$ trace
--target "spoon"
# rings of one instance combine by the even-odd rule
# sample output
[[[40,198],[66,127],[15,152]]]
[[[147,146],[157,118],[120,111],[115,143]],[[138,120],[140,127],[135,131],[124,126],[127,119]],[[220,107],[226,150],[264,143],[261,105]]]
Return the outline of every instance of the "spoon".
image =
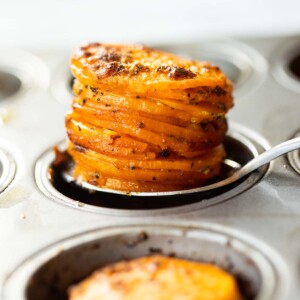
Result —
[[[300,137],[298,137],[284,142],[277,145],[262,153],[248,162],[248,163],[241,167],[241,165],[237,162],[229,159],[225,159],[223,163],[224,164],[234,170],[236,170],[231,176],[225,179],[215,183],[201,187],[192,189],[175,191],[165,192],[131,192],[129,196],[170,196],[204,192],[219,188],[226,186],[235,182],[263,166],[264,165],[269,163],[273,160],[287,153],[295,150],[300,149]],[[127,192],[108,189],[98,187],[85,182],[78,183],[84,188],[93,191],[97,191],[109,193],[128,195]],[[63,175],[64,179],[69,182],[76,181],[71,174],[64,170]]]

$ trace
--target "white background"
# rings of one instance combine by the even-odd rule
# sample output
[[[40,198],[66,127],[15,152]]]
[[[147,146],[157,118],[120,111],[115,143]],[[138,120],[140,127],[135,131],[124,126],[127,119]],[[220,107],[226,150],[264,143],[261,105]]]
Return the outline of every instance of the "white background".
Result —
[[[53,0],[49,1],[37,0],[0,0],[0,46],[37,47],[75,45],[86,41],[137,42],[149,42],[194,41],[205,36],[236,36],[240,37],[300,34],[300,0],[253,0],[249,1],[241,0],[187,0],[183,1],[175,0],[171,1],[157,0],[131,0],[127,1],[115,0]]]

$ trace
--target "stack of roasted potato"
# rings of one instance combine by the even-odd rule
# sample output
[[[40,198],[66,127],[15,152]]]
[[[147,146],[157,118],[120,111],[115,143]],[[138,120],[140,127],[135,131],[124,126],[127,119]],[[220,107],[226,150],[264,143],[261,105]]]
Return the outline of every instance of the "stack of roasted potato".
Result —
[[[73,175],[78,182],[83,181],[99,187],[130,192],[148,192],[182,190],[204,185],[208,180],[219,174],[221,164],[225,154],[222,144],[227,128],[225,114],[233,105],[232,84],[218,68],[207,63],[184,59],[171,54],[137,45],[116,45],[93,43],[82,47],[74,52],[71,61],[72,72],[76,79],[73,87],[75,95],[71,111],[66,118],[66,125],[68,136],[68,152],[74,161]]]

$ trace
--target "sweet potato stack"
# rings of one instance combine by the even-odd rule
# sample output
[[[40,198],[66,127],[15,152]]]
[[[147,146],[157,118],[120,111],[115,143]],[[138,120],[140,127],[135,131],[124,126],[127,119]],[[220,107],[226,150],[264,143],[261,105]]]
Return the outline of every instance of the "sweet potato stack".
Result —
[[[219,173],[221,163],[225,154],[222,143],[227,127],[225,113],[233,106],[232,85],[219,68],[206,63],[183,59],[171,54],[137,45],[117,45],[93,43],[80,48],[72,55],[71,66],[72,72],[76,79],[73,87],[75,95],[71,111],[66,118],[66,126],[69,140],[68,145],[68,152],[74,161],[73,175],[79,182],[83,181],[101,187],[129,192],[149,192],[181,190],[200,186]]]

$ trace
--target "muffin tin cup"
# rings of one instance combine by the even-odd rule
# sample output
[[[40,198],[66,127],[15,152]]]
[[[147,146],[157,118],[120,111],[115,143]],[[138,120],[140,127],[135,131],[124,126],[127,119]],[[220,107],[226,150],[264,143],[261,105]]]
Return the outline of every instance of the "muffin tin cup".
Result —
[[[297,75],[295,73],[292,69],[293,60],[299,59],[300,53],[300,42],[299,38],[292,38],[280,44],[280,46],[275,49],[271,58],[272,69],[272,73],[274,77],[277,81],[280,84],[284,87],[296,93],[300,93],[300,66],[298,66]]]
[[[48,70],[44,64],[40,59],[33,55],[24,51],[18,50],[4,50],[0,49],[0,104],[5,102],[13,100],[22,98],[23,94],[33,87],[43,86],[43,87],[47,86],[49,79],[49,74]]]
[[[234,275],[246,300],[282,300],[288,289],[286,267],[277,253],[259,241],[242,233],[210,223],[200,223],[196,226],[190,225],[181,226],[171,225],[158,225],[138,224],[115,227],[100,228],[71,237],[67,238],[41,250],[27,259],[16,268],[12,273],[8,275],[2,290],[2,300],[35,300],[66,299],[67,289],[72,285],[77,283],[100,267],[122,260],[157,254],[178,257],[195,261],[210,263],[217,265]]]
[[[71,183],[68,183],[60,179],[56,182],[51,180],[49,173],[49,169],[54,159],[54,154],[52,149],[48,149],[38,160],[35,169],[35,177],[37,184],[40,189],[46,196],[59,203],[78,209],[90,212],[122,216],[137,216],[147,215],[151,216],[165,214],[176,213],[203,208],[222,202],[243,192],[251,187],[261,179],[267,171],[268,166],[263,167],[257,171],[253,172],[249,177],[238,182],[227,186],[202,193],[198,192],[189,193],[188,189],[185,193],[179,191],[170,193],[158,193],[152,196],[118,194],[107,192],[103,192],[89,193]],[[249,160],[256,156],[261,152],[269,148],[268,143],[262,137],[238,124],[231,123],[229,132],[224,142],[228,157],[242,165],[246,164]],[[62,149],[66,146],[64,141],[59,144]]]

